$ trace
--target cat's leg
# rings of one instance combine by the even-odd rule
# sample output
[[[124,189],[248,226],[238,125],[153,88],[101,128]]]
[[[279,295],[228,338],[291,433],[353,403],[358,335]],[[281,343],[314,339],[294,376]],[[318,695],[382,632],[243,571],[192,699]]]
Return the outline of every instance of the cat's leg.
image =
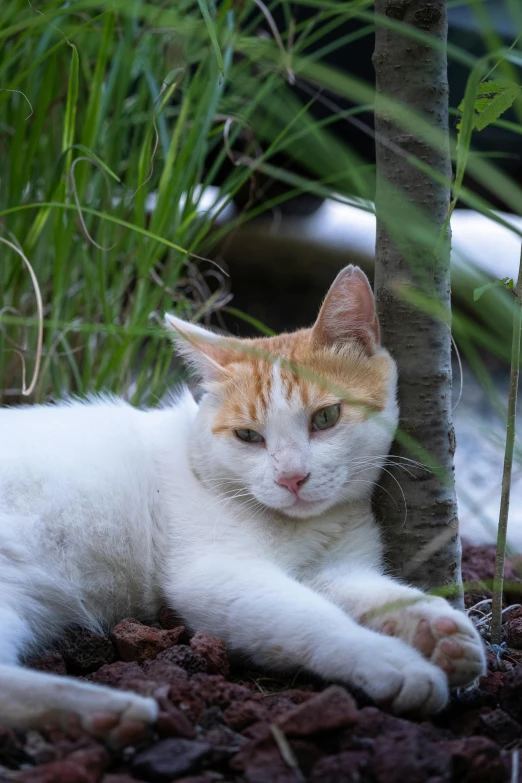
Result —
[[[120,742],[143,731],[144,725],[155,722],[158,712],[156,701],[128,692],[119,691],[70,678],[30,670],[16,665],[23,651],[31,641],[32,635],[29,627],[22,617],[9,607],[0,605],[0,724],[21,728],[36,728],[52,723],[57,723],[65,728],[77,722],[87,731],[116,742]]]
[[[313,586],[343,609],[352,617],[371,629],[402,640],[418,650],[423,656],[446,672],[451,686],[462,686],[472,682],[485,671],[485,655],[483,643],[471,620],[464,613],[453,608],[443,598],[426,595],[420,590],[410,587],[376,571],[354,569],[352,564],[340,564],[322,572],[314,581]]]
[[[305,668],[327,679],[341,681],[362,688],[377,702],[391,705],[397,713],[415,710],[427,713],[439,711],[447,701],[447,681],[442,671],[425,660],[418,652],[398,639],[384,637],[358,624],[332,602],[288,576],[272,564],[264,561],[215,553],[191,563],[185,562],[179,573],[172,577],[168,592],[170,602],[185,618],[192,627],[205,629],[222,637],[231,650],[245,654],[258,665],[287,670]]]

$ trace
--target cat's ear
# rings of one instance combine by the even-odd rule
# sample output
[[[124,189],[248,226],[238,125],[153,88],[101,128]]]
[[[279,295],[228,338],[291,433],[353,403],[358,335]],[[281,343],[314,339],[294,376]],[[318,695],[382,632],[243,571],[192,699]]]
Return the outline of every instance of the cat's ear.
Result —
[[[234,339],[221,336],[203,327],[188,322],[173,315],[165,313],[165,325],[170,332],[177,351],[187,362],[203,381],[214,381],[222,378],[227,364],[231,361]]]
[[[355,341],[360,343],[368,355],[372,355],[380,338],[379,323],[375,309],[374,296],[367,277],[359,267],[349,265],[338,274],[324,300],[315,324],[312,329],[312,340],[315,345],[331,346],[349,341]]]

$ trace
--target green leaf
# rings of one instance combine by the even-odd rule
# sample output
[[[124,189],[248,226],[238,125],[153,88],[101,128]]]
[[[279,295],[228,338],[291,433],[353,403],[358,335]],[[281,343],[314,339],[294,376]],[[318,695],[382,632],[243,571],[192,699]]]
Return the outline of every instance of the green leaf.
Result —
[[[473,119],[473,127],[477,130],[483,130],[498,119],[501,115],[511,107],[521,90],[520,86],[512,82],[502,82],[492,81],[483,82],[478,85],[473,107],[474,114]],[[463,114],[463,118],[457,123],[457,129],[461,131],[461,125],[464,120],[464,113],[466,109],[466,102],[464,99],[459,105],[458,110]]]
[[[72,52],[72,57],[69,75],[69,79],[65,113],[65,118],[62,141],[62,152],[69,151],[66,166],[66,170],[70,169],[70,164],[72,156],[71,149],[74,141],[75,125],[78,97],[79,67],[79,61],[77,48],[71,44]]]
[[[473,297],[474,301],[478,301],[485,292],[490,289],[497,287],[504,287],[510,289],[514,289],[514,283],[513,279],[507,277],[500,280],[496,280],[474,289],[473,293]]]
[[[216,57],[222,76],[224,76],[224,63],[217,36],[216,27],[211,17],[206,0],[198,0],[198,4],[204,19],[207,29]]]
[[[518,85],[512,84],[503,91],[490,100],[484,110],[480,112],[475,124],[477,130],[482,130],[498,119],[501,115],[511,107],[520,91]]]

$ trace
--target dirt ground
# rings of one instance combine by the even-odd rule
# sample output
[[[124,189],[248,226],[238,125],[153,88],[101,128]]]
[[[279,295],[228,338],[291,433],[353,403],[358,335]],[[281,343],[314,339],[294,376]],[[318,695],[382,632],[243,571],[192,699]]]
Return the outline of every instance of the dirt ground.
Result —
[[[20,732],[0,727],[0,781],[16,780],[25,783],[128,783],[134,781],[194,783],[229,781],[252,783],[438,783],[501,783],[522,780],[522,759],[518,752],[522,736],[522,608],[517,606],[519,579],[512,564],[508,564],[506,577],[511,583],[505,602],[504,642],[501,649],[488,648],[489,672],[475,688],[453,694],[449,708],[429,721],[397,718],[373,706],[363,694],[302,675],[289,680],[235,666],[230,668],[223,642],[203,632],[189,634],[172,611],[164,609],[157,624],[148,627],[131,619],[122,621],[108,638],[74,628],[59,648],[29,662],[31,667],[79,677],[153,696],[160,702],[161,716],[147,736],[128,737],[118,749],[107,747],[79,731],[72,737],[54,728],[39,732]],[[487,631],[490,594],[482,582],[493,577],[494,549],[488,546],[464,546],[463,577],[471,586],[465,602],[482,631]]]

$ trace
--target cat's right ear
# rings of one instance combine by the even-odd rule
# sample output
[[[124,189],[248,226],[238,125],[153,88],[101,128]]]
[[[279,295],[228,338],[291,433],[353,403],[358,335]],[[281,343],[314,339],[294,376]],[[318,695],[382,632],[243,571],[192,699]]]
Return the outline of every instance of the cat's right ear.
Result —
[[[234,338],[224,337],[198,325],[190,323],[173,315],[166,313],[164,322],[176,347],[176,351],[180,354],[203,381],[213,381],[221,379],[226,372],[226,366],[232,360]]]
[[[312,330],[312,339],[315,344],[329,347],[349,341],[358,343],[368,355],[372,355],[380,339],[379,323],[376,313],[373,293],[367,277],[359,267],[348,265],[338,274],[326,296]]]

